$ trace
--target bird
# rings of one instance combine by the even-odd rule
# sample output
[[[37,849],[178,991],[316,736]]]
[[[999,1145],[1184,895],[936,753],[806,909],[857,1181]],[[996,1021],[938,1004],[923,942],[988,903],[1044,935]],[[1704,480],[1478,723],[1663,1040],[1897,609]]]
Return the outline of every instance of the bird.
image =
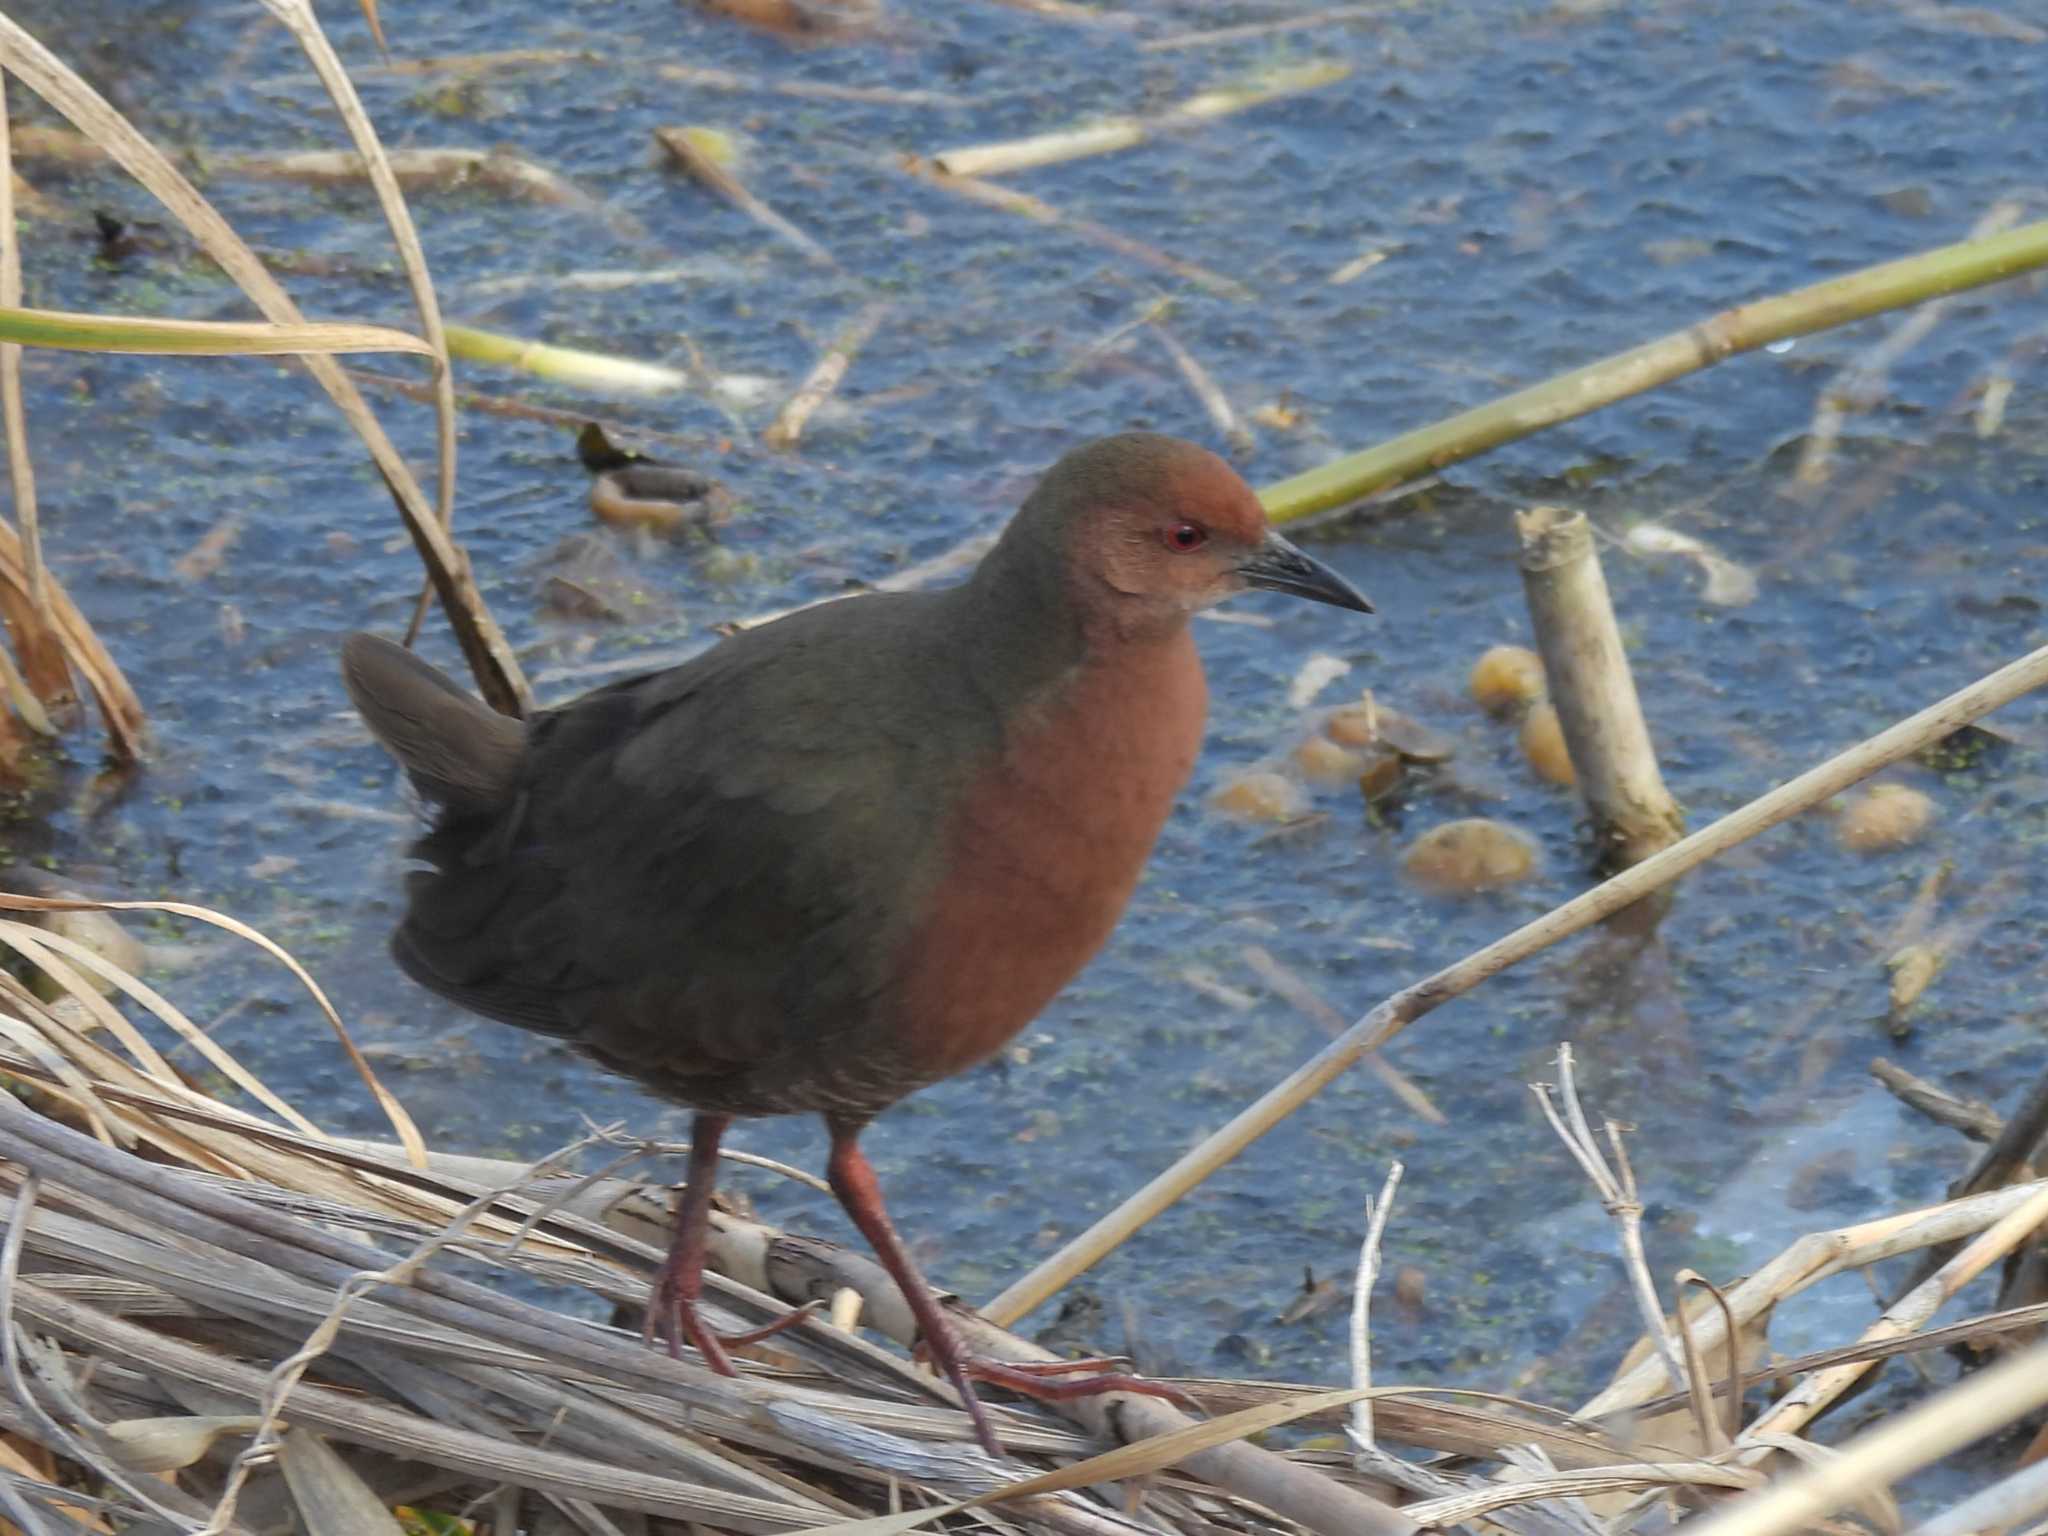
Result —
[[[1111,1390],[1172,1391],[1093,1361],[1034,1368],[969,1354],[899,1237],[858,1137],[878,1114],[911,1093],[986,1061],[1037,1016],[1108,939],[1197,760],[1208,697],[1190,618],[1247,589],[1276,591],[1367,614],[1373,607],[1349,582],[1272,531],[1255,492],[1215,453],[1171,436],[1127,432],[1077,446],[1046,472],[968,578],[949,589],[851,595],[737,632],[679,666],[619,681],[522,720],[497,713],[405,648],[362,632],[342,645],[342,678],[358,711],[429,809],[391,949],[406,976],[474,1014],[557,1038],[693,1114],[673,1241],[654,1283],[647,1328],[733,1375],[725,1344],[698,1315],[718,1146],[735,1118],[814,1112],[828,1128],[828,1185],[910,1304],[922,1349],[958,1392],[985,1450],[1002,1453],[973,1381],[1052,1400]]]

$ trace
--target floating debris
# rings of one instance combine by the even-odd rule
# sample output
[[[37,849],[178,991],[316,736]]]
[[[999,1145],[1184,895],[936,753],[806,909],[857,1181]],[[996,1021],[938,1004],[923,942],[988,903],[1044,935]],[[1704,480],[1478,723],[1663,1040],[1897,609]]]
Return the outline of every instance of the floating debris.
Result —
[[[1280,822],[1294,819],[1306,813],[1309,805],[1301,786],[1285,774],[1272,770],[1256,770],[1244,774],[1229,782],[1212,797],[1213,806],[1222,812],[1247,821]]]
[[[577,388],[599,391],[642,394],[667,393],[681,388],[688,382],[686,374],[664,365],[568,348],[451,323],[444,328],[450,356],[473,362],[520,369],[539,377]]]
[[[1520,745],[1525,758],[1540,778],[1552,784],[1570,786],[1576,784],[1576,776],[1555,706],[1547,701],[1535,703],[1524,720],[1520,734]]]
[[[1706,602],[1719,606],[1745,606],[1755,601],[1758,595],[1758,580],[1749,568],[1725,557],[1697,538],[1653,523],[1640,523],[1630,530],[1624,541],[1626,547],[1639,554],[1670,554],[1692,559],[1698,563],[1706,579],[1701,596]]]
[[[1439,894],[1464,895],[1504,888],[1526,879],[1535,869],[1535,850],[1527,838],[1507,825],[1485,818],[1469,818],[1442,824],[1423,834],[1403,855],[1403,869],[1409,877]]]
[[[874,32],[886,15],[879,0],[698,0],[705,9],[728,15],[761,29],[808,41],[847,41]]]
[[[605,523],[620,527],[641,528],[669,535],[687,527],[707,527],[727,519],[730,502],[711,479],[688,469],[650,462],[600,474],[592,483],[589,500],[593,512]]]
[[[785,450],[794,448],[811,416],[833,396],[858,353],[874,336],[893,307],[886,300],[868,305],[845,326],[784,406],[773,423],[761,434],[764,445]]]
[[[801,253],[814,264],[824,267],[838,266],[831,254],[816,240],[751,192],[728,167],[703,147],[705,142],[720,143],[724,136],[706,140],[705,135],[714,131],[695,126],[659,127],[654,136],[662,148],[694,180],[751,217],[767,231]]]
[[[1294,761],[1311,784],[1334,785],[1356,780],[1369,764],[1364,754],[1337,743],[1326,736],[1318,734],[1306,738],[1294,751]]]
[[[1532,650],[1523,646],[1503,644],[1487,649],[1473,666],[1467,688],[1474,702],[1489,714],[1505,716],[1514,714],[1547,695],[1547,679],[1541,658]]]
[[[1291,682],[1288,691],[1289,708],[1300,710],[1308,708],[1329,684],[1344,676],[1351,668],[1349,663],[1331,654],[1318,652],[1311,655],[1306,659]]]
[[[1424,766],[1436,766],[1449,762],[1456,754],[1456,742],[1451,736],[1399,712],[1382,707],[1377,709],[1377,741],[1394,751],[1406,762]]]
[[[1921,839],[1933,819],[1934,803],[1923,791],[1904,785],[1881,782],[1845,806],[1837,823],[1837,836],[1843,848],[1864,854],[1908,847]]]
[[[1405,764],[1398,754],[1382,748],[1367,761],[1358,778],[1358,789],[1369,805],[1377,806],[1393,798],[1404,785],[1406,778]]]
[[[1368,689],[1358,703],[1342,707],[1332,713],[1324,723],[1324,731],[1334,741],[1351,746],[1369,746],[1379,740],[1379,712],[1373,694]]]
[[[1903,947],[1887,958],[1884,964],[1890,973],[1889,996],[1891,1014],[1895,1020],[1913,1006],[1924,993],[1942,967],[1944,956],[1941,949],[1931,943],[1915,943]]]
[[[1161,133],[1175,131],[1249,109],[1289,95],[1315,90],[1348,78],[1352,67],[1341,62],[1320,62],[1277,69],[1244,87],[1214,89],[1190,98],[1154,118],[1120,117],[1023,139],[944,150],[930,157],[942,173],[955,176],[984,177],[1132,148]]]

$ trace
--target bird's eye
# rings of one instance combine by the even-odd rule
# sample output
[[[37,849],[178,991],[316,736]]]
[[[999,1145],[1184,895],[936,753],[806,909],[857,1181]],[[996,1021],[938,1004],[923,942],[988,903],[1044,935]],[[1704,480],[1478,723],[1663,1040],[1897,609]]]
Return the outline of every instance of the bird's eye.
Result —
[[[1162,535],[1163,541],[1168,549],[1175,552],[1189,552],[1199,548],[1208,541],[1208,532],[1198,525],[1190,522],[1181,522],[1166,528]]]

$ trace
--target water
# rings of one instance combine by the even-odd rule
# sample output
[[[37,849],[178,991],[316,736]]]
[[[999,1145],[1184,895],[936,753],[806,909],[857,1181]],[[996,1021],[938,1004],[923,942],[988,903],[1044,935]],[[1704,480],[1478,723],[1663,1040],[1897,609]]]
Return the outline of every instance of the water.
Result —
[[[1954,240],[2003,197],[2040,218],[2048,135],[2033,48],[1979,13],[1886,4],[1391,7],[1372,21],[1150,53],[1140,40],[1271,17],[1266,5],[1161,4],[1128,28],[1053,22],[997,5],[898,4],[878,38],[803,49],[667,0],[386,11],[404,57],[508,48],[575,50],[575,59],[480,74],[381,75],[352,6],[327,17],[391,144],[514,146],[600,200],[598,213],[464,187],[414,205],[451,317],[521,335],[714,369],[733,389],[602,402],[476,367],[460,383],[670,434],[662,449],[721,478],[740,505],[716,543],[598,539],[600,558],[648,598],[624,626],[550,618],[541,591],[591,524],[568,432],[493,413],[463,417],[461,529],[487,600],[552,698],[601,667],[704,639],[712,624],[886,575],[1001,521],[1042,467],[1081,437],[1138,425],[1216,441],[1216,431],[1155,338],[1096,344],[1165,294],[1173,331],[1244,414],[1284,403],[1298,425],[1260,424],[1246,474],[1267,482],[1744,301]],[[2038,279],[1959,297],[1848,427],[1830,483],[1803,493],[1793,474],[1821,390],[1897,323],[1881,319],[1732,363],[1457,468],[1417,494],[1315,534],[1315,549],[1380,602],[1377,622],[1268,598],[1236,605],[1260,624],[1201,627],[1215,699],[1208,752],[1116,940],[1002,1061],[905,1103],[867,1137],[899,1218],[941,1283],[989,1296],[1319,1047],[1321,1029],[1266,992],[1242,952],[1262,944],[1349,1015],[1586,886],[1574,800],[1533,780],[1505,730],[1463,701],[1464,672],[1488,644],[1526,639],[1510,512],[1538,500],[1582,506],[1611,535],[1655,519],[1756,572],[1753,605],[1709,606],[1693,562],[1608,549],[1606,566],[1669,781],[1697,826],[2041,641],[2048,415],[2033,384],[2044,324]],[[1341,1380],[1342,1316],[1277,1324],[1304,1273],[1346,1273],[1389,1157],[1409,1165],[1385,1258],[1422,1274],[1422,1306],[1386,1310],[1374,1333],[1380,1379],[1533,1389],[1564,1403],[1598,1384],[1630,1332],[1606,1226],[1524,1087],[1572,1039],[1594,1112],[1630,1122],[1656,1266],[1740,1275],[1804,1232],[1939,1198],[1965,1149],[1894,1106],[1865,1071],[1877,1053],[2003,1105],[2043,1068],[2043,762],[2025,743],[1896,776],[1935,797],[1935,832],[1912,851],[1854,858],[1813,815],[1694,875],[1648,955],[1582,937],[1423,1020],[1390,1054],[1450,1117],[1433,1130],[1362,1072],[1345,1078],[1082,1282],[1108,1302],[1098,1343],[1135,1344],[1150,1367]],[[30,425],[53,565],[138,684],[156,731],[147,772],[94,794],[90,736],[11,841],[108,891],[199,900],[261,925],[312,966],[437,1146],[537,1155],[596,1119],[674,1135],[684,1118],[545,1042],[458,1015],[399,981],[384,958],[406,828],[391,769],[348,717],[333,665],[342,634],[403,626],[419,576],[364,458],[302,376],[267,363],[30,356]],[[256,7],[67,5],[15,12],[169,144],[219,154],[339,143],[310,75]],[[1209,791],[1293,738],[1286,683],[1316,650],[1351,663],[1346,681],[1458,738],[1456,779],[1375,826],[1341,793],[1317,828],[1278,838],[1207,814]],[[1009,184],[1249,287],[1235,303],[1079,238],[902,179],[888,158],[1163,106],[1257,68],[1331,58],[1354,68],[1341,84],[1118,154],[1014,175]],[[336,1132],[377,1134],[376,1113],[291,981],[231,946],[159,927],[189,945],[169,984],[253,1069]],[[31,172],[74,216],[26,227],[31,303],[196,316],[245,314],[227,285],[172,237],[115,265],[94,258],[84,211],[155,216],[118,177]],[[293,287],[310,314],[408,321],[367,196],[216,174],[206,188],[252,241],[342,268]],[[1424,827],[1474,812],[1508,819],[1541,844],[1541,875],[1512,893],[1455,903],[1404,886],[1396,855]],[[838,259],[822,272],[660,164],[652,129],[714,123],[745,141],[748,184]],[[793,456],[751,443],[824,344],[878,293],[896,306]],[[1932,922],[1959,942],[1901,1039],[1887,1027],[1883,962],[1915,891],[1942,862],[1953,870]],[[860,105],[665,82],[655,64],[948,95],[953,105]],[[1778,1331],[1780,1349],[1839,1342],[1869,1319],[1868,1297],[1841,1288]],[[744,1170],[730,1179],[778,1223],[839,1233],[838,1214],[806,1192]],[[745,1126],[737,1145],[816,1164],[815,1126]],[[1974,435],[1975,389],[2001,367],[2018,379],[2002,429]],[[432,441],[425,410],[380,394],[388,425],[421,465]],[[559,280],[586,270],[676,268],[674,281],[605,292]],[[181,576],[178,560],[226,520],[238,531],[216,570]],[[1239,1008],[1188,982],[1203,969],[1250,999]],[[2005,712],[2022,738],[2048,729],[2031,700]],[[1386,258],[1350,283],[1328,277],[1369,250]]]

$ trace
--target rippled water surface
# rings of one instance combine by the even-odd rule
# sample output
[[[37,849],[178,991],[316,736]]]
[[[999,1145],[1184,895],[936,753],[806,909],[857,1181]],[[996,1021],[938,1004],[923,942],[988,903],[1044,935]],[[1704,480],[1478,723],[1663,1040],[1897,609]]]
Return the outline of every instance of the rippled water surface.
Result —
[[[1163,49],[1158,42],[1284,15],[1267,3],[1135,5],[1091,24],[976,3],[896,3],[879,35],[808,49],[669,0],[506,0],[486,6],[383,7],[399,59],[534,49],[488,69],[382,70],[353,5],[325,10],[390,143],[516,148],[587,195],[555,206],[472,185],[417,196],[421,228],[450,317],[512,333],[709,371],[727,382],[651,401],[604,399],[473,365],[463,387],[605,418],[721,479],[738,505],[716,543],[595,536],[567,429],[477,410],[463,417],[460,524],[484,592],[548,697],[706,638],[712,625],[897,571],[998,522],[1064,447],[1135,425],[1225,445],[1157,335],[1126,327],[1153,304],[1257,435],[1244,472],[1265,483],[1747,300],[1958,239],[2008,197],[2037,219],[2048,174],[2047,46],[2025,14],[1890,3],[1390,6],[1362,20]],[[2048,476],[2041,286],[2026,280],[1956,298],[1849,420],[1825,485],[1795,479],[1820,394],[1897,326],[1882,319],[1745,358],[1512,447],[1312,536],[1315,550],[1379,600],[1377,621],[1265,598],[1201,632],[1215,696],[1208,752],[1117,938],[1003,1061],[927,1092],[878,1123],[867,1144],[937,1280],[983,1297],[1090,1221],[1325,1041],[1243,958],[1261,945],[1348,1016],[1587,886],[1572,797],[1539,784],[1462,686],[1481,649],[1527,636],[1510,513],[1539,499],[1583,507],[1616,540],[1646,520],[1695,536],[1757,575],[1754,603],[1710,605],[1695,562],[1608,546],[1606,564],[1666,773],[1696,826],[2042,641]],[[1693,877],[1648,951],[1579,938],[1419,1023],[1389,1054],[1449,1119],[1432,1128],[1363,1071],[1346,1077],[1082,1282],[1103,1303],[1094,1337],[1163,1369],[1341,1380],[1342,1316],[1278,1324],[1304,1275],[1345,1275],[1388,1158],[1408,1163],[1386,1256],[1420,1283],[1374,1330],[1380,1377],[1574,1395],[1600,1380],[1631,1332],[1605,1220],[1530,1099],[1558,1040],[1575,1041],[1594,1110],[1631,1123],[1657,1268],[1743,1274],[1801,1233],[1938,1198],[1966,1150],[1895,1106],[1866,1073],[1879,1053],[2003,1107],[2043,1068],[2043,708],[2023,701],[1984,750],[1896,774],[1936,802],[1931,838],[1904,853],[1847,855],[1825,815],[1791,823]],[[361,453],[302,376],[261,363],[30,356],[31,426],[53,565],[139,686],[157,730],[149,771],[103,797],[87,741],[13,841],[104,890],[202,900],[263,926],[313,967],[439,1146],[536,1155],[598,1118],[678,1134],[684,1117],[539,1040],[465,1017],[400,982],[383,955],[408,826],[392,770],[346,714],[333,663],[342,634],[405,623],[419,570]],[[13,12],[172,147],[254,243],[326,273],[291,280],[309,313],[409,321],[368,197],[238,175],[228,157],[339,143],[311,74],[256,6],[60,4]],[[1277,836],[1206,812],[1215,786],[1294,739],[1287,683],[1316,651],[1350,663],[1346,678],[1457,740],[1447,779],[1375,822],[1349,794],[1323,794],[1320,822]],[[1248,289],[1231,299],[1131,254],[906,180],[892,157],[1164,107],[1260,70],[1325,60],[1349,66],[1340,83],[1115,154],[1013,174],[1005,184]],[[155,218],[143,194],[114,175],[27,167],[61,212],[25,225],[31,303],[191,316],[244,315],[230,287],[168,232],[117,263],[95,255],[89,211]],[[290,980],[207,937],[163,929],[176,994],[263,1076],[336,1130],[376,1135],[378,1117]],[[1513,893],[1452,902],[1402,883],[1398,850],[1438,821],[1476,813],[1510,820],[1541,845],[1540,873]],[[837,260],[821,269],[662,165],[653,128],[714,124],[740,139],[747,182]],[[824,345],[877,296],[894,307],[793,455],[754,440]],[[1919,930],[1939,934],[1950,961],[1900,1031],[1887,1021],[1885,957]],[[638,591],[624,623],[551,616],[546,579],[573,566]],[[1873,1315],[1867,1292],[1845,1281],[1780,1327],[1782,1348],[1844,1340]],[[733,1178],[773,1221],[839,1233],[838,1213],[804,1191],[746,1171]],[[817,1164],[814,1125],[752,1124],[738,1145]],[[393,432],[422,465],[432,445],[426,409],[380,393]],[[793,81],[924,95],[861,103],[777,93]],[[2001,425],[1978,435],[1980,391],[1997,374],[2016,381]],[[662,64],[730,72],[736,89],[663,78]],[[1923,930],[1905,929],[1916,891],[1947,867]],[[593,288],[578,275],[616,270],[664,279]],[[217,563],[187,558],[227,528]]]

